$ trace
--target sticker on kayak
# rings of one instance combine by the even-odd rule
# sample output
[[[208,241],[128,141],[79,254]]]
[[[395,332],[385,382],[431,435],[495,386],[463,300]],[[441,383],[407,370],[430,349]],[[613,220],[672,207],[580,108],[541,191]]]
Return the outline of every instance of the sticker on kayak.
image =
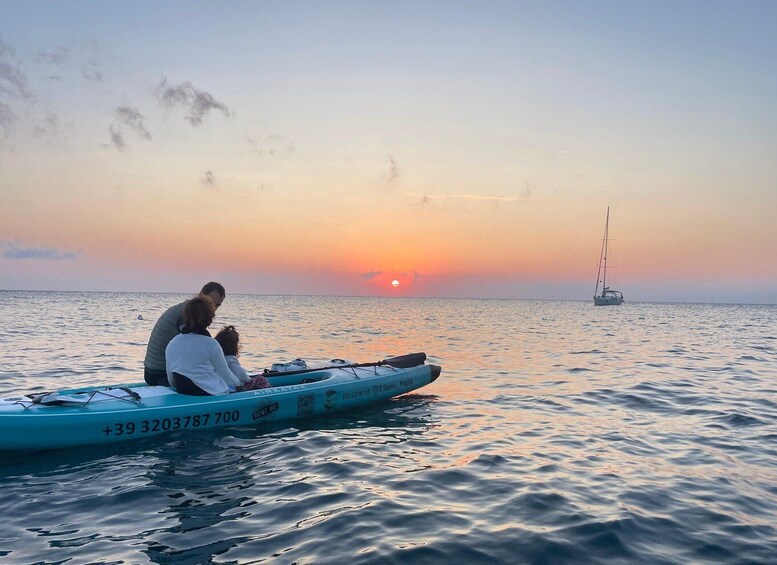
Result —
[[[297,397],[297,415],[300,416],[309,415],[314,413],[314,393],[307,394],[302,394]]]
[[[252,412],[252,416],[253,420],[256,420],[270,416],[278,410],[279,406],[278,402],[268,400],[264,400],[257,403],[257,404]]]
[[[333,389],[329,389],[325,392],[325,396],[324,405],[325,409],[330,410],[335,409],[336,405],[337,392]]]

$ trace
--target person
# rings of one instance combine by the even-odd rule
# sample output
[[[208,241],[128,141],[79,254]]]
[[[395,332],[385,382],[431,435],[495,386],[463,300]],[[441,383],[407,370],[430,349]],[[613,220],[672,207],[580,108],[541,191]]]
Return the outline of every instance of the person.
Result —
[[[228,394],[242,384],[239,378],[230,371],[223,352],[219,344],[210,334],[207,329],[213,321],[216,309],[215,304],[209,297],[200,295],[186,302],[183,313],[184,323],[181,333],[171,339],[165,350],[166,369],[169,385],[179,393],[200,396]]]
[[[181,332],[181,328],[183,324],[183,312],[186,300],[167,309],[157,321],[150,335],[144,362],[144,379],[149,386],[168,386],[168,381],[166,369],[165,350],[170,341]],[[216,309],[220,306],[225,298],[225,288],[217,282],[209,282],[202,287],[199,296],[205,296],[211,299]]]
[[[259,375],[252,378],[241,365],[238,359],[241,348],[239,340],[240,334],[233,325],[227,325],[220,330],[215,337],[222,349],[228,366],[232,373],[240,379],[242,385],[237,387],[237,391],[243,391],[267,388],[271,387],[271,385],[266,377]]]

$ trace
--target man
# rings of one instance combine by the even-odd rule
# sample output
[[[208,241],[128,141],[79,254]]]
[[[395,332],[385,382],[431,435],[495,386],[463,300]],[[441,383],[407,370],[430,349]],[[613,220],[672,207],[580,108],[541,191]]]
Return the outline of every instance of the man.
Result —
[[[165,350],[168,344],[177,334],[181,333],[181,328],[183,324],[183,311],[187,300],[167,309],[156,323],[151,333],[144,362],[144,380],[151,386],[169,386],[166,369]],[[218,309],[225,297],[225,289],[221,284],[214,282],[209,282],[200,290],[200,295],[210,298]]]

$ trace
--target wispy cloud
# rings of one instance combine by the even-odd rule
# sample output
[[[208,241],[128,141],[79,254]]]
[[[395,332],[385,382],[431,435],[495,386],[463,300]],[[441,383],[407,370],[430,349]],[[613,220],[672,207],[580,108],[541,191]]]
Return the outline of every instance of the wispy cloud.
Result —
[[[47,52],[39,52],[36,57],[39,61],[59,66],[68,61],[72,58],[72,53],[68,48],[62,47],[57,47],[55,50]]]
[[[72,260],[77,258],[78,253],[69,251],[65,251],[51,247],[44,247],[25,246],[17,241],[0,242],[0,248],[6,248],[2,255],[5,258],[22,260],[27,259],[54,260]]]
[[[459,194],[439,194],[427,195],[416,193],[405,193],[404,196],[421,199],[421,203],[428,203],[433,200],[454,200],[477,201],[504,202],[512,202],[520,200],[522,198],[516,196],[502,195]]]
[[[29,87],[26,75],[20,70],[18,62],[14,60],[15,50],[0,39],[0,130],[7,139],[19,118],[12,105],[12,101],[27,103],[31,103],[35,97]]]
[[[389,170],[387,179],[389,183],[393,183],[397,179],[399,178],[399,171],[398,166],[395,160],[392,156],[388,157]]]
[[[424,275],[415,271],[411,272],[405,272],[400,275],[404,278],[408,278],[412,279],[413,282],[416,282],[424,277]]]
[[[211,170],[206,170],[202,179],[202,183],[208,186],[214,187],[217,186],[215,175]]]
[[[9,106],[0,101],[0,129],[3,133],[4,137],[8,138],[17,119],[15,114]]]
[[[109,126],[110,137],[114,147],[120,151],[126,149],[127,145],[124,134],[127,129],[134,131],[137,135],[143,139],[149,140],[153,137],[144,125],[144,117],[136,107],[128,106],[119,106],[114,110],[115,122]]]
[[[217,100],[208,92],[196,89],[191,82],[186,81],[176,85],[170,85],[164,77],[153,93],[159,101],[165,108],[173,108],[179,105],[187,110],[189,114],[184,118],[194,127],[201,125],[204,118],[211,110],[218,110],[228,117],[232,114],[224,103]]]
[[[252,151],[257,153],[261,153],[262,151],[260,148],[259,143],[254,137],[248,134],[244,134],[244,138],[248,143],[250,146]]]
[[[60,121],[58,116],[54,113],[50,111],[46,111],[43,118],[33,123],[32,134],[37,137],[44,137],[57,134],[60,129]]]
[[[101,70],[99,61],[95,58],[91,58],[81,65],[80,74],[83,79],[93,81],[101,81],[103,77],[103,74]]]
[[[285,136],[274,134],[257,136],[253,134],[245,133],[243,138],[249,145],[252,152],[261,155],[267,155],[276,158],[295,153],[296,148],[293,142]]]
[[[37,52],[36,58],[38,62],[62,68],[75,68],[82,79],[92,81],[101,81],[104,75],[101,66],[101,61],[104,57],[99,46],[96,42],[92,41],[84,45],[80,42],[69,47],[57,46],[53,50]]]
[[[382,272],[380,271],[371,271],[367,272],[360,275],[361,277],[362,278],[366,280],[370,280],[382,274]]]
[[[29,89],[26,75],[19,69],[19,63],[12,62],[15,52],[13,48],[6,44],[0,38],[0,93],[25,100],[31,100],[34,96]]]
[[[122,131],[114,125],[109,126],[109,132],[111,139],[113,145],[117,150],[122,151],[127,147]]]

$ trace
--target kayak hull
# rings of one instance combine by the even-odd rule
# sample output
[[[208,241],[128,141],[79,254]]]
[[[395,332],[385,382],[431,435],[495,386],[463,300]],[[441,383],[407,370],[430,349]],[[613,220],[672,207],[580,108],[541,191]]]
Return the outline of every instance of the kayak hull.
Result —
[[[141,384],[122,387],[93,387],[60,392],[45,398],[54,400],[54,404],[34,404],[29,396],[0,399],[0,451],[32,451],[90,445],[109,444],[158,435],[173,431],[212,429],[227,426],[255,426],[271,422],[305,418],[379,402],[420,388],[435,380],[440,372],[440,367],[425,364],[405,369],[386,367],[350,368],[331,368],[299,375],[272,377],[273,388],[248,391],[219,396],[190,396],[179,394],[166,387],[151,387]]]

